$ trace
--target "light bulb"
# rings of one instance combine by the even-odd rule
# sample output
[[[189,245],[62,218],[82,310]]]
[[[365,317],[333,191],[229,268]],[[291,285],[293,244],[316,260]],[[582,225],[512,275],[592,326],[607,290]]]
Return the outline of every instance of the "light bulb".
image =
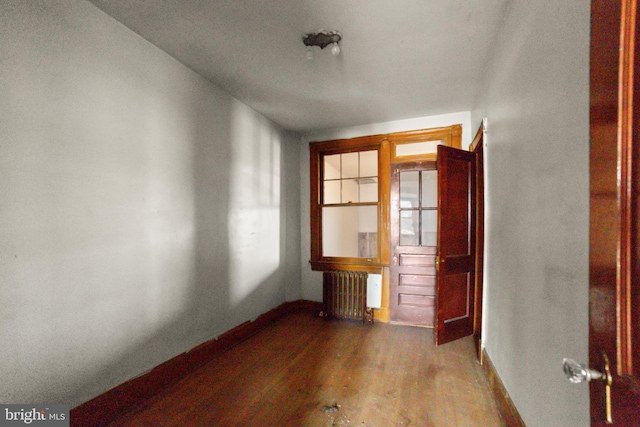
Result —
[[[331,48],[331,52],[334,56],[338,56],[339,55],[341,50],[337,42],[334,42]]]
[[[306,58],[309,60],[313,60],[313,50],[311,46],[307,46],[306,51]]]

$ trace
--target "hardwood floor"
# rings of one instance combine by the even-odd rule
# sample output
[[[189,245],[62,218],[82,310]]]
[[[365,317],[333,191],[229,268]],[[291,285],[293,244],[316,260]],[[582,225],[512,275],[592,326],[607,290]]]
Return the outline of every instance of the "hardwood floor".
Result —
[[[156,395],[139,408],[133,408],[108,426],[399,426],[442,427],[504,426],[492,397],[484,372],[475,360],[475,348],[471,337],[434,348],[432,330],[428,329],[378,323],[373,326],[352,322],[328,320],[305,313],[295,313],[281,319]]]

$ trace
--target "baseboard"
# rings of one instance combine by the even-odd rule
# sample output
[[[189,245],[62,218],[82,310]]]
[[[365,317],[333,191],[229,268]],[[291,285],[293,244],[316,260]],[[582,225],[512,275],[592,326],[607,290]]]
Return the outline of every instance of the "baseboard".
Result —
[[[214,339],[206,342],[159,365],[145,374],[130,380],[72,409],[70,415],[70,425],[75,426],[102,426],[110,423],[125,411],[141,404],[162,390],[215,357],[248,338],[283,316],[296,312],[307,311],[319,312],[322,308],[322,303],[303,300],[299,300],[282,304],[252,321],[248,321],[234,328]]]
[[[509,395],[493,364],[486,351],[485,348],[482,353],[482,364],[489,380],[500,414],[508,427],[526,427],[526,426]]]

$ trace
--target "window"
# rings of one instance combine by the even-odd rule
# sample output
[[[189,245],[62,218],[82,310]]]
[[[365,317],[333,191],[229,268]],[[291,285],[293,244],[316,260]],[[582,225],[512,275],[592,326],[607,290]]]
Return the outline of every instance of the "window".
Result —
[[[378,215],[379,182],[378,177],[378,150],[368,150],[356,152],[323,155],[323,189],[320,202],[322,211],[322,257],[363,258],[372,259],[377,257]]]
[[[347,269],[380,273],[382,267],[389,265],[390,242],[389,225],[391,163],[435,160],[438,145],[460,147],[461,125],[453,125],[448,127],[332,141],[314,142],[310,143],[310,179],[311,265],[313,270]],[[404,244],[411,245],[416,244],[426,246],[434,244],[437,219],[437,201],[415,193],[434,189],[437,184],[435,171],[425,171],[417,176],[406,177],[416,182],[406,181],[408,198],[403,200],[401,226]]]
[[[440,140],[431,140],[431,141],[403,143],[395,145],[395,158],[403,158],[409,156],[417,156],[421,159],[431,158],[435,159],[438,145],[444,145],[446,141]]]
[[[310,148],[311,158],[311,192],[312,268],[319,270],[342,268],[379,272],[382,252],[381,233],[384,193],[381,189],[382,182],[389,182],[382,178],[385,170],[388,176],[388,148],[383,155],[380,148],[384,145],[381,138],[366,137],[349,140],[331,141],[312,143]]]

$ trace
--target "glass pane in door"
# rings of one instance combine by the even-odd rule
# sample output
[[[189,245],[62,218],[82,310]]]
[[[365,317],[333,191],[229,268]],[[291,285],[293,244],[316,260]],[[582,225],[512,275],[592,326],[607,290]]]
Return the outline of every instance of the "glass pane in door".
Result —
[[[400,210],[400,231],[399,246],[415,246],[419,245],[419,223],[418,210]]]
[[[399,238],[398,242],[400,246],[437,246],[437,170],[423,170],[421,171],[400,171],[399,182],[400,195],[399,200]]]
[[[406,171],[400,172],[400,208],[419,207],[419,171]]]
[[[421,214],[422,216],[422,246],[437,246],[437,210],[422,210]]]
[[[422,172],[422,207],[437,208],[437,170],[427,170]]]

